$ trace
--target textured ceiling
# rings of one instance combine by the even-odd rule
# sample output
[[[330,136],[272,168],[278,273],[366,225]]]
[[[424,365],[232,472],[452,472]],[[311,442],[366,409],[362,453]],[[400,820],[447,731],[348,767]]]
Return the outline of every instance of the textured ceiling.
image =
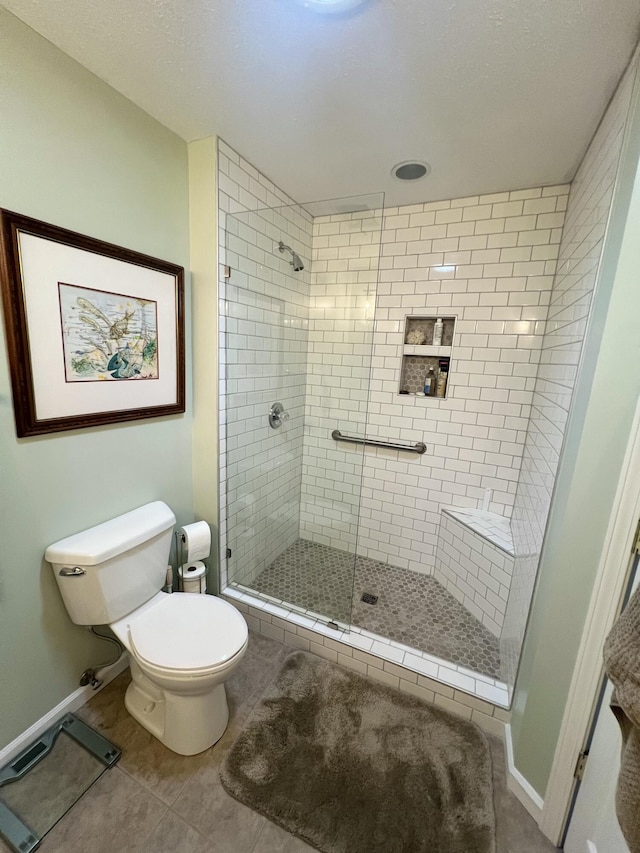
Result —
[[[385,191],[389,206],[570,180],[640,34],[639,0],[427,0],[368,0],[354,12],[337,15],[319,14],[292,0],[3,0],[6,8],[188,141],[217,133],[299,201]],[[415,158],[431,163],[432,175],[414,184],[402,184],[389,175],[394,163]]]

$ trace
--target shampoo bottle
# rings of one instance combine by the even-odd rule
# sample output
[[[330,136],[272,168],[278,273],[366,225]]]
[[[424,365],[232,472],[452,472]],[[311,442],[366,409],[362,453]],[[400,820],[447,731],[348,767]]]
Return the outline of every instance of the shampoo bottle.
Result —
[[[447,376],[447,372],[441,369],[438,376],[436,390],[436,396],[443,398],[445,397],[446,392]]]
[[[449,367],[449,359],[439,359],[439,371],[437,379],[436,392],[436,396],[438,397],[445,398],[447,383]]]
[[[443,328],[443,322],[441,318],[437,318],[434,325],[433,338],[433,346],[442,346]]]

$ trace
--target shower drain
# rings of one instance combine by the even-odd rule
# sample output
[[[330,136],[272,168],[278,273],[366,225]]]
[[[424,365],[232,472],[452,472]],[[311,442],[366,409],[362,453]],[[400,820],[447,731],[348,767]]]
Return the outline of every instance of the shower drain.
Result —
[[[370,593],[362,593],[361,600],[362,602],[371,605],[375,605],[378,601],[378,596]]]

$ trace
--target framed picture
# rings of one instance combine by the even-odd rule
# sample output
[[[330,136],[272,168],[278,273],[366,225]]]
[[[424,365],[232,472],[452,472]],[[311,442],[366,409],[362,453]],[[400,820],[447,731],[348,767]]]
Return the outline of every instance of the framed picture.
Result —
[[[184,268],[5,210],[0,210],[0,274],[17,435],[22,437],[175,414],[185,411],[184,348]]]

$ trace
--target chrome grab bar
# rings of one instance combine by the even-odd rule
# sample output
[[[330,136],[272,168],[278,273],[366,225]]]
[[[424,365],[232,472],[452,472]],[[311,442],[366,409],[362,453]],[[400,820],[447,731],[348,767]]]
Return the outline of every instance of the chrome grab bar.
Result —
[[[397,443],[379,440],[362,438],[342,435],[338,428],[332,431],[332,438],[336,441],[341,441],[369,446],[386,448],[420,454],[426,453],[426,445],[422,442],[418,442],[414,445],[405,445]]]

